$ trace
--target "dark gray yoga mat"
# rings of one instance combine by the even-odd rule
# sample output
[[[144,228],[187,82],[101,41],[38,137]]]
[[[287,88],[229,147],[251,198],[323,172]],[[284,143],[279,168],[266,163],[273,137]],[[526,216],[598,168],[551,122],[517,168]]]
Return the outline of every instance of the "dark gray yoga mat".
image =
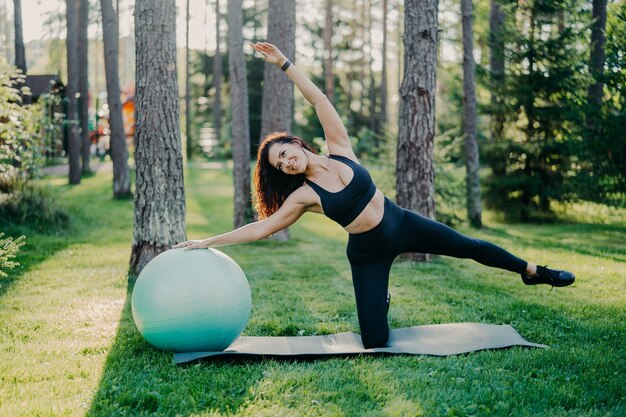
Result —
[[[371,354],[385,353],[390,354],[417,354],[443,356],[453,355],[487,349],[495,349],[516,346],[524,346],[544,348],[549,346],[529,342],[520,336],[514,328],[508,325],[497,325],[477,323],[450,323],[409,327],[391,330],[387,347],[368,349],[363,348],[360,335],[355,333],[343,333],[319,336],[269,337],[259,336],[242,336],[235,340],[226,350],[218,352],[191,352],[174,354],[174,361],[178,364],[205,358],[232,356],[265,356],[284,357]]]

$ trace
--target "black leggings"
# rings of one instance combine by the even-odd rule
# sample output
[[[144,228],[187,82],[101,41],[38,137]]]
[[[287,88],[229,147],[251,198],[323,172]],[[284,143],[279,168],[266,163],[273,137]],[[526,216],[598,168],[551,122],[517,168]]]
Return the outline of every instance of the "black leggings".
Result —
[[[392,263],[397,255],[407,252],[414,252],[436,254],[462,258],[470,258],[482,264],[507,270],[517,273],[525,272],[527,265],[526,261],[516,257],[502,248],[487,241],[468,237],[445,225],[400,207],[385,197],[384,215],[381,222],[374,228],[363,233],[349,235],[347,254],[351,266],[358,316],[363,344],[367,348],[384,346],[388,340],[389,332],[387,317],[387,298],[389,274]]]

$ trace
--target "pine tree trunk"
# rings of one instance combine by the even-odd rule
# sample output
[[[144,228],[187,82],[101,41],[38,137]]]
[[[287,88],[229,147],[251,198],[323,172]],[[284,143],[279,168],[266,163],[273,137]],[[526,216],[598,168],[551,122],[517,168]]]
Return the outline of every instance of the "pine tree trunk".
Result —
[[[14,24],[15,34],[14,38],[15,50],[15,66],[25,74],[27,73],[27,69],[25,55],[25,49],[23,39],[23,27],[22,23],[21,0],[13,0],[14,6]]]
[[[372,38],[373,24],[373,19],[371,9],[371,2],[368,2],[368,25],[369,29],[367,31],[367,43],[369,47],[368,61],[369,87],[368,92],[369,104],[369,127],[371,131],[377,133],[378,129],[377,123],[378,121],[378,114],[376,110],[377,106],[377,96],[373,65],[373,55],[372,51],[374,50]]]
[[[215,12],[216,18],[216,48],[214,60],[214,80],[213,82],[215,90],[213,113],[213,128],[216,130],[218,139],[220,137],[222,112],[221,97],[222,66],[222,55],[220,50],[221,36],[221,30],[220,25],[222,17],[220,10],[220,0],[216,0]]]
[[[387,26],[388,22],[387,16],[388,16],[388,0],[383,0],[383,38],[382,61],[382,68],[380,90],[380,107],[379,126],[382,127],[386,126],[388,121],[387,106],[387,34],[388,30]]]
[[[130,262],[130,277],[133,281],[149,261],[172,245],[185,240],[185,195],[183,177],[183,164],[179,125],[179,109],[176,58],[176,12],[174,0],[136,0],[135,7],[136,70],[136,140],[137,146],[135,154],[137,175],[136,182],[134,232]]]
[[[79,124],[76,95],[78,94],[80,65],[78,50],[78,16],[79,12],[78,8],[80,0],[66,0],[66,11],[67,33],[66,41],[67,51],[67,65],[68,79],[66,89],[67,111],[68,146],[69,172],[69,184],[79,184],[81,180],[81,144],[79,132]]]
[[[407,0],[405,4],[404,35],[404,75],[400,91],[399,134],[397,149],[396,183],[397,201],[399,205],[433,219],[435,218],[435,198],[433,152],[434,147],[436,71],[437,20],[438,4],[437,0]],[[414,254],[408,257],[414,260],[431,260],[431,254]]]
[[[242,27],[243,21],[241,0],[228,0],[228,41],[230,82],[231,110],[232,120],[237,122],[232,124],[232,148],[234,167],[233,173],[235,190],[234,201],[234,227],[238,228],[249,222],[252,214],[250,190],[250,140],[248,106],[248,94],[246,74],[246,64],[243,52],[243,40]]]
[[[89,0],[79,0],[79,15],[78,20],[79,24],[78,37],[78,51],[80,68],[79,69],[79,92],[78,109],[80,121],[80,134],[82,146],[82,173],[90,173],[90,167],[91,141],[89,133],[89,102],[88,79],[88,28],[89,22],[88,18],[89,10]]]
[[[502,87],[504,83],[504,42],[503,38],[504,18],[505,16],[497,0],[491,0],[490,17],[490,32],[489,36],[490,50],[490,68],[492,80],[491,97],[492,116],[491,119],[491,140],[501,140],[504,127],[504,112],[502,108],[503,100],[501,96]]]
[[[294,83],[274,64],[265,64],[263,88],[261,134],[260,143],[267,134],[278,131],[291,131],[291,127],[294,109]],[[296,12],[294,0],[269,0],[268,15],[273,17],[268,21],[268,29],[267,40],[278,47],[286,56],[295,60],[295,38]],[[282,241],[289,240],[289,229],[285,229],[274,235],[275,239]]]
[[[366,85],[366,68],[368,64],[366,47],[365,49],[367,35],[371,29],[367,24],[367,12],[369,5],[369,0],[363,0],[360,15],[361,20],[360,31],[360,36],[362,41],[360,67],[359,77],[361,85],[361,94],[358,111],[363,114],[368,97],[369,91]]]
[[[23,30],[21,6],[21,0],[13,0],[14,6],[14,24],[15,34],[14,38],[15,54],[15,65],[17,69],[21,70],[22,74],[27,75],[27,68],[25,54],[25,48],[23,40]],[[24,104],[30,104],[32,100],[30,95],[23,95],[20,93]],[[21,82],[19,87],[20,91],[23,84]]]
[[[465,136],[466,188],[466,201],[468,217],[471,225],[478,228],[482,227],[479,170],[479,156],[477,138],[477,117],[475,87],[475,67],[473,55],[473,21],[472,0],[461,0],[462,16],[463,50],[463,125]]]
[[[604,47],[606,39],[605,35],[607,0],[593,0],[592,18],[593,20],[591,34],[590,71],[596,81],[588,88],[588,101],[594,109],[600,109],[602,104],[603,88],[603,83],[601,79],[604,73],[605,53]],[[595,117],[589,116],[587,119],[587,126],[590,132],[598,132],[597,121]]]
[[[113,162],[113,194],[115,199],[126,198],[132,195],[130,173],[128,162],[128,152],[122,114],[118,70],[118,39],[119,33],[117,16],[112,6],[112,0],[100,0],[102,16],[105,74],[106,72],[107,100],[109,111],[110,145],[111,158]]]
[[[190,0],[186,0],[186,25],[185,64],[185,113],[186,147],[186,153],[187,161],[192,161],[192,145],[191,122],[191,103],[190,74],[189,38],[189,22],[190,18],[189,14],[190,6]]]
[[[331,103],[334,103],[334,85],[333,62],[333,47],[332,43],[333,27],[333,16],[332,12],[333,2],[332,0],[326,0],[325,5],[325,15],[324,38],[324,50],[325,58],[324,62],[325,85],[326,95]]]

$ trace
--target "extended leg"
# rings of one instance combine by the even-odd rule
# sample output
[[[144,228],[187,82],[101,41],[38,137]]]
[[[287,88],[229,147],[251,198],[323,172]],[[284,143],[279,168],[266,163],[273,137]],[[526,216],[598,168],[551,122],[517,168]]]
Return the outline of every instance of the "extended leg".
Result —
[[[507,270],[518,273],[525,273],[527,266],[527,262],[513,255],[499,246],[484,240],[468,237],[445,225],[413,212],[406,211],[400,231],[398,253],[415,252],[436,254],[462,258],[470,258],[482,264]]]
[[[384,259],[380,261],[363,264],[351,265],[353,282],[359,323],[361,331],[362,342],[365,348],[381,347],[385,345],[389,336],[389,330],[387,318],[387,301],[389,274],[390,269],[393,259]]]

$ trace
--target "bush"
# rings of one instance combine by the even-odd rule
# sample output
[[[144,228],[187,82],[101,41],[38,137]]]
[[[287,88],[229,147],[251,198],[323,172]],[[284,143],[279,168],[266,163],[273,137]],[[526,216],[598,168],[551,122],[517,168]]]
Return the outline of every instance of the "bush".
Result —
[[[3,270],[9,270],[14,268],[20,264],[10,260],[14,258],[19,251],[19,248],[25,244],[25,236],[21,236],[17,239],[15,241],[10,237],[2,239],[4,233],[0,232],[0,277],[5,277],[9,275]]]
[[[66,212],[58,207],[46,189],[34,186],[33,179],[41,175],[41,169],[44,162],[45,138],[55,133],[55,124],[44,115],[43,106],[50,105],[50,100],[43,99],[41,104],[22,105],[20,93],[14,86],[15,80],[24,78],[19,72],[8,65],[0,58],[0,225],[7,227],[20,225],[31,227],[39,231],[48,231],[66,227],[70,220]]]
[[[47,233],[54,232],[67,228],[69,224],[69,216],[65,210],[57,206],[55,200],[45,188],[32,185],[30,186],[23,186],[19,185],[11,193],[4,193],[0,192],[0,226],[27,226],[39,232],[43,232]]]

